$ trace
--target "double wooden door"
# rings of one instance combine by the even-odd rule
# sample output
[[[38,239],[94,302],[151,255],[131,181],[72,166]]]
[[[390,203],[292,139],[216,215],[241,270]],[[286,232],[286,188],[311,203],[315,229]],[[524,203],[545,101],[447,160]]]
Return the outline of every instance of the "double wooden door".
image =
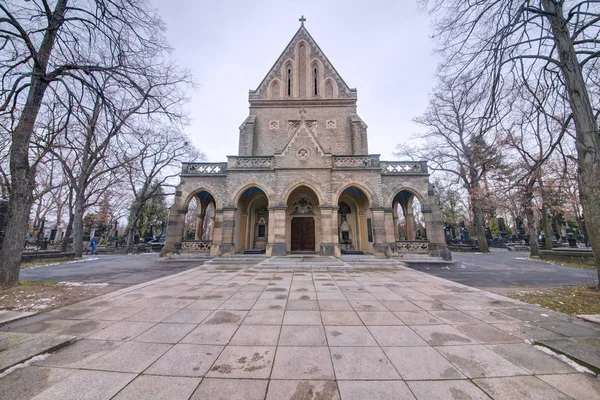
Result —
[[[291,251],[315,251],[315,228],[314,219],[310,217],[294,217],[291,222]]]

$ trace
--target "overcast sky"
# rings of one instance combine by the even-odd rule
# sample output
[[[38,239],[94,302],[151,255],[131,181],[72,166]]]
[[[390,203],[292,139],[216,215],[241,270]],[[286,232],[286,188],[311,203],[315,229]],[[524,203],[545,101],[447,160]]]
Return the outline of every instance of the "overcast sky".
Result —
[[[305,26],[349,86],[358,89],[358,113],[368,125],[369,153],[380,154],[383,160],[391,160],[395,145],[411,137],[419,128],[410,120],[423,113],[427,105],[428,95],[435,83],[434,74],[437,62],[433,52],[428,16],[418,11],[415,0],[392,1],[388,0],[353,1],[307,0],[300,1],[232,0],[213,1],[199,0],[151,0],[167,26],[167,37],[174,50],[173,56],[179,64],[192,72],[198,87],[190,93],[189,114],[192,121],[186,130],[196,146],[206,154],[208,161],[226,161],[226,155],[237,155],[239,127],[248,115],[248,90],[257,87],[289,42],[299,27],[298,18],[303,14],[307,19]]]

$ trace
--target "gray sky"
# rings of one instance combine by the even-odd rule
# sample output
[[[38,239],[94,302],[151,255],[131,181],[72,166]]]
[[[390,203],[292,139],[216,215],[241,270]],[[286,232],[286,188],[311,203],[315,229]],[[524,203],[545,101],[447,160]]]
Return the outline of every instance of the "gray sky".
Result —
[[[174,49],[173,56],[181,66],[191,70],[199,87],[190,93],[189,112],[192,122],[186,130],[196,146],[206,153],[208,161],[226,161],[226,155],[237,155],[239,127],[248,115],[248,90],[257,87],[299,27],[298,18],[303,14],[307,19],[305,26],[349,86],[358,89],[358,113],[369,127],[369,154],[380,154],[383,160],[391,160],[394,149],[399,142],[407,140],[419,129],[411,120],[423,113],[427,105],[428,95],[434,84],[434,73],[437,62],[433,52],[428,16],[418,11],[415,1],[372,0],[368,1],[276,1],[258,0],[235,1],[175,0],[151,0],[166,24],[168,40]]]

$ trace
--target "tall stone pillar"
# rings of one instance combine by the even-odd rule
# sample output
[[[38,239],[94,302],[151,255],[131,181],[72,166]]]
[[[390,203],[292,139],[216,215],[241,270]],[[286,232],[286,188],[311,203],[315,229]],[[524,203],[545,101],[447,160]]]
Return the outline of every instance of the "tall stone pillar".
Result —
[[[376,258],[390,258],[390,253],[389,244],[387,240],[386,224],[385,219],[385,209],[382,207],[375,208],[371,208],[373,224],[373,228],[374,242],[373,246]]]
[[[185,222],[185,216],[187,212],[182,195],[182,188],[177,186],[176,190],[174,202],[169,211],[166,239],[165,240],[165,244],[160,254],[162,256],[175,252],[179,252],[181,249],[181,242],[184,236]]]
[[[425,223],[426,234],[429,242],[429,253],[431,256],[440,257],[445,260],[451,260],[452,258],[451,254],[447,246],[445,241],[443,219],[439,206],[434,203],[426,203],[423,207],[423,212]]]
[[[234,207],[223,207],[222,234],[222,240],[220,245],[219,252],[222,257],[232,257],[235,251],[234,237],[235,221],[235,214],[237,209]]]
[[[204,219],[202,214],[198,214],[196,218],[195,229],[195,240],[200,240],[202,239],[203,231],[203,225]]]
[[[240,133],[239,138],[239,145],[238,156],[250,156],[254,155],[254,147],[255,125],[255,115],[249,115],[239,129]]]
[[[410,240],[411,241],[415,240],[415,222],[414,215],[411,209],[405,213],[406,235],[406,240]]]
[[[285,256],[287,249],[285,239],[286,241],[286,213],[287,207],[283,206],[278,206],[269,208],[268,235],[268,242],[266,248],[266,257],[279,256]]]
[[[327,206],[320,206],[321,220],[321,238],[320,251],[321,255],[340,257],[340,252],[337,231],[338,230],[337,211],[337,207]]]
[[[213,237],[213,241],[211,246],[210,253],[211,256],[218,256],[221,254],[220,250],[220,246],[223,239],[223,210],[215,208],[214,213]]]
[[[398,231],[395,229],[393,209],[384,209],[385,236],[386,240],[389,246],[389,251],[388,255],[393,256],[397,255],[397,252],[395,240],[395,235],[394,231]]]

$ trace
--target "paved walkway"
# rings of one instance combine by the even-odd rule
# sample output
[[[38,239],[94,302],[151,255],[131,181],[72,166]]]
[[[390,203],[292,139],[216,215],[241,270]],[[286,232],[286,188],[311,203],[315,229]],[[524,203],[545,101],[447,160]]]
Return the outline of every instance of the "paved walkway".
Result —
[[[600,337],[598,326],[403,267],[320,271],[284,271],[202,267],[128,288],[10,325],[4,330],[34,333],[54,333],[78,336],[79,342],[0,378],[0,397],[14,399],[245,399],[490,399],[600,399],[600,381],[593,375],[581,372],[530,345],[526,340],[568,337]]]

